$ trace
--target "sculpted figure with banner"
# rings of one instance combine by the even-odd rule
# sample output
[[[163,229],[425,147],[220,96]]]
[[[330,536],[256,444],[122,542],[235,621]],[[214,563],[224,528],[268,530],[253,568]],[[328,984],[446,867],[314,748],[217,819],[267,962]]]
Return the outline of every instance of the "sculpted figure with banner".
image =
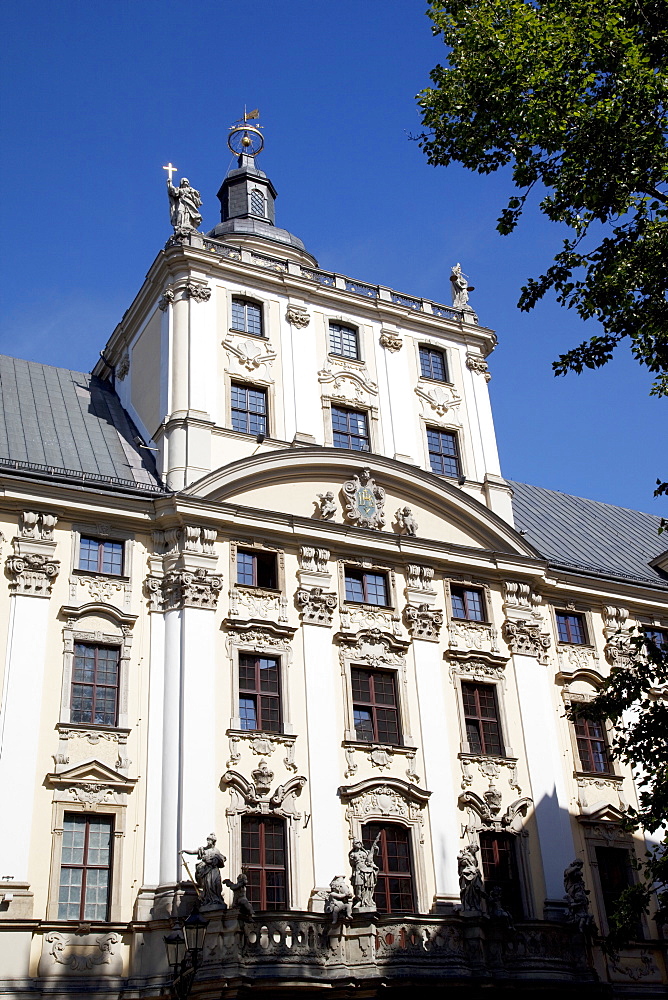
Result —
[[[201,900],[200,910],[226,908],[222,895],[222,884],[220,869],[226,864],[226,859],[216,847],[217,837],[212,832],[207,838],[206,845],[192,850],[182,850],[181,854],[197,855],[196,874],[196,884],[200,890]]]

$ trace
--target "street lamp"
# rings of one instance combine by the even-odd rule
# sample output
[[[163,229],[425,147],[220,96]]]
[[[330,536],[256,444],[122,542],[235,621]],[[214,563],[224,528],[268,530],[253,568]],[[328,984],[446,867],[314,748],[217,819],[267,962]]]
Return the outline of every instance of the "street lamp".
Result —
[[[186,1000],[190,993],[197,969],[200,965],[207,925],[207,920],[203,918],[198,911],[193,911],[186,920],[182,931],[178,925],[171,934],[163,936],[167,953],[168,963],[172,971],[172,983],[175,996],[180,1000]]]

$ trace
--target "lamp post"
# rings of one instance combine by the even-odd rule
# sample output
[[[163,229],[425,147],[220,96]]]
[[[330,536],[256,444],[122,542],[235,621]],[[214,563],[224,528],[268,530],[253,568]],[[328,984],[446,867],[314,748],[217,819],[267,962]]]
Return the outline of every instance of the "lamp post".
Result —
[[[201,961],[207,925],[207,920],[203,918],[199,912],[194,910],[185,921],[182,932],[181,927],[177,926],[171,934],[163,936],[167,953],[168,962],[172,971],[172,983],[174,994],[179,1000],[185,1000],[189,996],[196,973]]]

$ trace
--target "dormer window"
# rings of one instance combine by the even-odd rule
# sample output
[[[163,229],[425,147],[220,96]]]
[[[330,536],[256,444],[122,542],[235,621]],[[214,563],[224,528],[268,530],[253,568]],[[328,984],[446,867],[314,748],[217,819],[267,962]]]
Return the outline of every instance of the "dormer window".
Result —
[[[250,196],[250,208],[251,214],[263,217],[265,217],[265,199],[263,193],[257,189],[252,189]]]
[[[257,336],[263,336],[262,307],[258,304],[249,300],[235,297],[232,301],[232,330],[248,333]]]

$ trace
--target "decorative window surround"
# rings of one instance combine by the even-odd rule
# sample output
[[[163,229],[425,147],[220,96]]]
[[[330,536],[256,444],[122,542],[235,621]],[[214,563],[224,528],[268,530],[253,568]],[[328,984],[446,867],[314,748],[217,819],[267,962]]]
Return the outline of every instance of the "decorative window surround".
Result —
[[[227,371],[236,378],[239,374],[253,375],[253,380],[263,385],[273,384],[274,379],[272,370],[273,364],[277,357],[276,351],[271,348],[263,336],[231,331],[222,342],[222,347],[227,353],[228,360]]]
[[[239,653],[249,652],[275,657],[280,655],[280,692],[283,717],[283,733],[271,735],[259,732],[241,730],[241,719],[237,715],[230,718],[229,729],[235,732],[243,733],[250,739],[270,738],[281,739],[295,735],[295,729],[291,719],[290,688],[289,674],[293,656],[291,642],[296,629],[292,627],[272,624],[262,620],[236,621],[229,618],[222,623],[228,633],[226,639],[226,649],[230,664],[231,692],[231,704],[236,708],[239,703]]]
[[[74,602],[77,598],[77,582],[84,586],[86,581],[107,580],[114,584],[122,583],[127,585],[128,602],[129,601],[131,572],[134,544],[134,533],[104,522],[87,523],[83,522],[72,523],[72,569],[70,577],[70,600]],[[79,568],[81,536],[105,541],[123,542],[123,574],[104,574]]]
[[[629,805],[623,792],[624,776],[610,774],[603,774],[597,775],[574,772],[578,793],[578,805],[582,816],[589,816],[599,812],[603,808],[610,806],[623,812]]]
[[[61,864],[64,813],[90,812],[114,817],[112,855],[111,890],[109,913],[109,923],[119,922],[121,916],[122,868],[122,851],[126,825],[127,797],[138,780],[122,776],[106,765],[93,759],[47,775],[47,784],[54,789],[53,802],[53,836],[47,910],[47,921],[56,921],[58,910],[58,894]]]
[[[268,544],[259,543],[252,539],[235,539],[230,542],[230,569],[229,618],[250,621],[273,621],[282,625],[288,623],[288,603],[285,591],[285,559],[283,550]],[[237,577],[237,549],[276,553],[276,589],[268,589],[236,583]]]
[[[356,359],[330,357],[318,374],[318,380],[322,388],[322,395],[335,402],[342,402],[358,408],[367,408],[372,405],[372,399],[378,395],[378,384],[371,379],[368,369],[362,364],[355,364]]]
[[[344,631],[350,630],[356,622],[370,624],[377,619],[378,624],[388,626],[395,635],[401,635],[401,619],[396,610],[398,606],[396,591],[396,575],[394,569],[386,564],[376,563],[369,559],[346,558],[337,560],[342,621],[342,627]],[[345,576],[346,568],[360,569],[367,572],[384,574],[386,578],[388,606],[364,605],[346,601]],[[344,624],[344,616],[347,616],[347,624]]]
[[[237,771],[229,770],[221,777],[220,788],[229,791],[230,799],[226,811],[229,835],[229,850],[228,869],[232,872],[241,871],[241,816],[246,815],[269,815],[283,817],[286,821],[286,830],[288,853],[288,890],[287,909],[293,909],[299,896],[299,855],[298,844],[302,815],[296,808],[296,800],[308,780],[303,776],[293,776],[270,792],[273,774],[263,761],[253,772],[254,781],[250,781]]]
[[[473,784],[474,778],[472,768],[476,766],[481,777],[489,782],[491,789],[494,779],[499,778],[503,769],[509,769],[508,782],[509,787],[514,790],[521,796],[522,790],[518,782],[517,770],[518,758],[507,756],[503,757],[460,753],[458,757],[462,770],[462,779],[461,786],[464,791]]]
[[[415,880],[417,911],[424,912],[428,910],[426,873],[424,851],[424,833],[425,811],[431,793],[405,781],[392,777],[365,779],[353,785],[339,787],[339,795],[346,808],[346,819],[349,825],[350,842],[362,839],[362,826],[371,822],[393,822],[405,826],[411,833],[415,871]]]
[[[63,629],[64,661],[61,701],[60,723],[72,728],[70,721],[70,704],[74,655],[74,646],[77,642],[115,646],[119,648],[119,681],[117,726],[113,727],[114,731],[128,729],[128,691],[132,638],[131,631],[137,619],[137,615],[128,615],[109,605],[94,602],[78,607],[63,607],[59,615],[67,620]],[[85,630],[86,619],[107,620],[110,627],[109,631]],[[96,726],[85,725],[85,730],[97,730]],[[110,731],[108,727],[101,727],[100,731]]]
[[[357,772],[359,765],[356,759],[357,755],[364,755],[371,766],[382,772],[392,770],[396,758],[396,766],[401,766],[405,762],[407,766],[405,773],[409,780],[418,785],[421,779],[415,770],[415,760],[417,748],[413,747],[363,743],[346,740],[343,744],[347,767],[343,777],[350,778]]]
[[[77,571],[70,576],[69,583],[70,587],[69,598],[73,604],[94,601],[102,603],[118,603],[126,611],[130,609],[132,592],[129,580],[123,577],[94,574],[90,574],[86,571]]]
[[[54,773],[59,774],[71,763],[71,753],[98,753],[104,749],[104,756],[116,756],[114,767],[119,774],[126,775],[131,762],[127,756],[127,746],[130,729],[117,727],[112,728],[89,725],[58,723],[56,727],[59,737],[58,751],[54,756]],[[91,750],[94,746],[98,751]]]
[[[227,767],[235,767],[241,759],[243,748],[247,747],[256,756],[271,757],[276,750],[284,749],[286,755],[283,759],[283,763],[287,770],[295,772],[299,769],[294,759],[296,736],[236,729],[228,729],[229,758],[226,764]]]
[[[607,923],[605,904],[598,871],[597,847],[614,847],[627,850],[632,858],[635,855],[633,837],[621,828],[622,811],[609,804],[596,809],[592,807],[588,815],[580,815],[578,819],[584,834],[586,857],[591,875],[592,897],[595,902],[599,918],[598,924],[602,934],[608,933],[609,929]],[[646,923],[645,918],[640,918],[644,927]]]
[[[334,640],[338,644],[344,700],[345,742],[358,743],[353,717],[353,697],[351,679],[351,667],[357,666],[395,670],[397,674],[396,690],[398,705],[399,724],[404,746],[413,747],[409,709],[407,668],[405,654],[409,646],[408,641],[382,631],[378,628],[370,628],[354,633],[342,631],[334,635]]]
[[[510,730],[505,705],[506,678],[505,673],[506,660],[499,657],[489,658],[476,654],[470,659],[458,659],[450,663],[450,678],[455,687],[460,736],[460,753],[466,757],[489,756],[493,760],[502,759],[491,755],[472,754],[466,735],[465,715],[462,691],[462,682],[487,683],[495,687],[496,701],[503,743],[507,759],[514,759],[514,754],[510,738]]]
[[[487,793],[482,797],[470,790],[466,790],[459,797],[459,805],[461,809],[467,809],[470,819],[468,827],[469,831],[477,830],[481,828],[502,832],[506,831],[524,835],[522,819],[526,817],[529,809],[533,804],[533,800],[528,797],[523,797],[513,801],[501,814],[501,793],[494,789],[493,794]]]

